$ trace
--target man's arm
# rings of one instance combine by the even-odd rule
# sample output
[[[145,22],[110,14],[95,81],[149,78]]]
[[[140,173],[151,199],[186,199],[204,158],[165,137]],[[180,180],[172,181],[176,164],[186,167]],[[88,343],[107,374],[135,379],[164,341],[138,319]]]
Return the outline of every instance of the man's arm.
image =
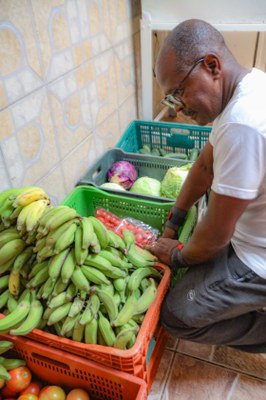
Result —
[[[200,154],[198,158],[195,162],[190,170],[188,175],[176,200],[175,207],[179,208],[177,209],[188,211],[207,191],[210,187],[213,179],[213,148],[209,141],[207,142]],[[175,232],[173,229],[166,227],[162,236],[168,238],[172,238],[175,236]]]

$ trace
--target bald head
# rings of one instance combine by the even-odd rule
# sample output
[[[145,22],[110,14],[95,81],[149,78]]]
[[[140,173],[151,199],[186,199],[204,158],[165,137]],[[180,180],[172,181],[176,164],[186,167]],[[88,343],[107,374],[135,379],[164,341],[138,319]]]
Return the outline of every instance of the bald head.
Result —
[[[181,23],[171,31],[165,40],[157,58],[157,63],[159,64],[171,53],[176,55],[176,65],[177,69],[182,67],[185,69],[193,64],[198,59],[209,53],[213,53],[222,58],[227,54],[232,56],[224,41],[223,37],[219,31],[205,21],[195,19],[191,19]]]

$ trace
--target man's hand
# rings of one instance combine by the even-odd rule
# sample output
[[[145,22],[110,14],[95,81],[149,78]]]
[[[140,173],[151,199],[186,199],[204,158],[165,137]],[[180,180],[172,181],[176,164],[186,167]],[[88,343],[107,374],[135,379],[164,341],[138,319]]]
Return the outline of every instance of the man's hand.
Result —
[[[150,251],[156,256],[157,256],[160,261],[165,264],[171,266],[171,256],[173,249],[177,247],[177,245],[181,243],[177,240],[175,240],[167,238],[159,238],[158,241],[153,243],[153,244],[145,246],[146,249]]]

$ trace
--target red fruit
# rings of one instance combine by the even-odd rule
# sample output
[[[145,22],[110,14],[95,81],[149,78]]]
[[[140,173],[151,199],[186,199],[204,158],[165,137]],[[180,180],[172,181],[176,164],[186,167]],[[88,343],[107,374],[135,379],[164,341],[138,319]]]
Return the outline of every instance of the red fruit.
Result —
[[[23,366],[22,366],[9,371],[10,376],[11,376],[10,380],[6,380],[6,385],[7,387],[15,392],[19,392],[25,389],[30,384],[32,376],[30,371],[27,367]]]

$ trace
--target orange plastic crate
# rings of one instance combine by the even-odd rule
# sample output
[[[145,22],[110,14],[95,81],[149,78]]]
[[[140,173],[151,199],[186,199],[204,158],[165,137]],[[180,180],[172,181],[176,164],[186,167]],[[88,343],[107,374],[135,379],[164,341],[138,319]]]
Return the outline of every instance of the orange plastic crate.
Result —
[[[79,387],[87,390],[93,399],[112,400],[143,400],[147,399],[147,386],[145,381],[132,375],[103,366],[91,361],[44,345],[24,338],[7,334],[5,335],[0,335],[0,340],[9,340],[13,342],[15,350],[19,357],[25,360],[30,370],[40,379],[50,384],[55,384],[71,388]]]
[[[171,271],[165,264],[157,263],[156,267],[163,275],[158,287],[157,295],[155,300],[147,312],[143,321],[135,343],[133,347],[127,350],[122,350],[111,347],[87,344],[74,341],[72,339],[64,338],[58,336],[41,330],[35,329],[29,334],[26,337],[37,342],[40,342],[49,346],[55,348],[80,356],[98,363],[133,375],[142,378],[149,384],[152,368],[154,368],[154,364],[151,357],[149,364],[147,361],[147,357],[149,350],[149,345],[157,330],[155,349],[158,352],[164,345],[161,340],[161,336],[165,334],[160,327],[158,330],[158,323],[161,304],[169,287]]]

